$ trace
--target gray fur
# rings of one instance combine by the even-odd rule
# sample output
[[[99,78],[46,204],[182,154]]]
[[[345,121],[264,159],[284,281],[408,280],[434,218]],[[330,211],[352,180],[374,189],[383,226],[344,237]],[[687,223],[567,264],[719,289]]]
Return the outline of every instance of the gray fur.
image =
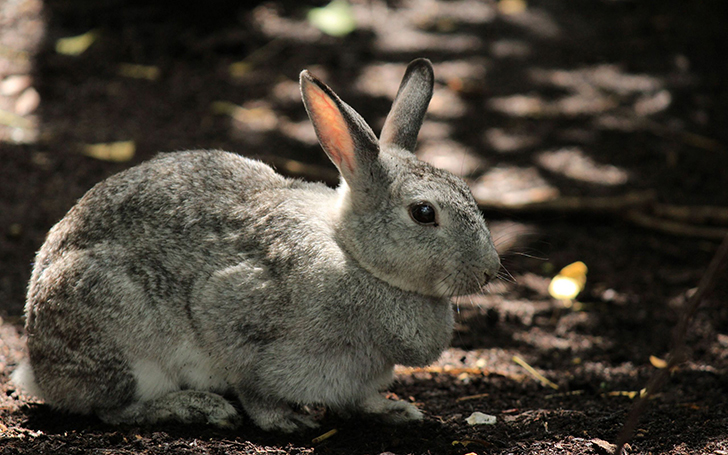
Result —
[[[29,359],[13,376],[16,381],[57,408],[78,413],[95,413],[108,423],[151,423],[168,420],[230,426],[239,422],[237,412],[220,394],[236,394],[245,412],[263,429],[289,432],[316,426],[311,418],[293,411],[288,405],[323,404],[341,413],[362,412],[393,422],[420,420],[423,414],[409,403],[387,400],[378,393],[391,382],[393,364],[423,366],[437,359],[450,340],[453,322],[450,296],[475,292],[496,273],[499,263],[487,228],[468,189],[460,179],[417,160],[412,152],[395,144],[382,144],[382,150],[355,151],[357,162],[368,163],[348,173],[337,191],[320,184],[284,178],[263,163],[222,151],[194,151],[166,154],[102,181],[88,192],[51,231],[38,253],[29,288],[26,307]],[[427,200],[439,210],[438,227],[416,224],[408,213],[410,203]],[[417,138],[409,117],[393,116],[386,122],[397,137]],[[371,137],[361,124],[345,116],[350,134]],[[324,85],[307,74],[301,81],[305,91]],[[419,61],[413,71],[431,68]],[[407,105],[408,99],[396,99],[395,105]]]
[[[432,95],[434,83],[434,74],[430,60],[420,58],[413,61],[409,64],[404,76],[392,107],[382,129],[380,136],[382,144],[391,145],[413,151],[416,145],[418,133],[422,124]]]

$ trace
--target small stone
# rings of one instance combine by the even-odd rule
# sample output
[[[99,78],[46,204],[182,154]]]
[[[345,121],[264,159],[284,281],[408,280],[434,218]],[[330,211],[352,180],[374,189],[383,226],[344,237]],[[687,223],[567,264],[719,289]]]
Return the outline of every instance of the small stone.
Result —
[[[494,425],[497,420],[496,416],[486,414],[479,412],[474,412],[466,419],[465,419],[468,424],[473,426],[476,425]]]
[[[590,442],[595,452],[600,455],[612,455],[616,449],[616,445],[610,443],[602,439],[594,438]]]

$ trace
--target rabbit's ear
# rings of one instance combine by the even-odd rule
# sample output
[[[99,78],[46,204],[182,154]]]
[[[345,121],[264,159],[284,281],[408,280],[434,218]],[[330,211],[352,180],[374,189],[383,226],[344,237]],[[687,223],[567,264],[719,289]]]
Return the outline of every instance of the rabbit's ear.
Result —
[[[423,57],[411,62],[408,66],[390,111],[387,117],[380,136],[380,142],[384,145],[394,145],[413,152],[417,141],[417,137],[433,92],[434,80],[434,74],[431,62]]]
[[[324,150],[339,170],[342,176],[350,183],[359,173],[366,172],[362,167],[366,167],[377,160],[379,151],[378,141],[372,130],[358,113],[344,102],[326,85],[311,75],[308,71],[304,70],[300,76],[300,84],[302,96],[305,107],[312,122],[319,141]]]

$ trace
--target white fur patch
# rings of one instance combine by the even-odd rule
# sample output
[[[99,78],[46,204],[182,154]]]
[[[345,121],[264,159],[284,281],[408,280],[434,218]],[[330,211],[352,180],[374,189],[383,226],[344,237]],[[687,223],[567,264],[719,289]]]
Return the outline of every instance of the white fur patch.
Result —
[[[26,393],[34,397],[43,398],[43,395],[36,382],[34,372],[28,360],[24,360],[11,376],[12,382],[21,388]]]
[[[182,389],[191,389],[201,391],[224,391],[227,387],[227,381],[215,369],[209,357],[191,345],[185,343],[170,351],[164,359],[157,361],[144,359],[133,362],[132,367],[133,374],[137,381],[137,389],[136,393],[138,401],[145,401],[157,398]]]
[[[226,379],[219,372],[214,366],[209,356],[196,348],[188,344],[184,344],[176,349],[172,354],[169,360],[169,364],[179,372],[178,379],[182,385],[196,390],[217,391],[225,390],[228,386]]]
[[[136,380],[137,385],[136,398],[140,401],[145,401],[157,398],[165,395],[173,391],[179,390],[179,386],[175,382],[159,363],[149,360],[139,360],[132,363],[132,373]]]

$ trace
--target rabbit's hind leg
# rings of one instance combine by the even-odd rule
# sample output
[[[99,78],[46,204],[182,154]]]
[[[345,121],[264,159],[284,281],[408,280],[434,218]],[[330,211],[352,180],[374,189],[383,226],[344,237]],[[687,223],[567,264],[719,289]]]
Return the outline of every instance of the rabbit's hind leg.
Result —
[[[216,393],[191,390],[184,390],[170,393],[161,397],[146,401],[136,402],[124,408],[97,410],[96,412],[100,419],[107,423],[114,424],[152,424],[173,421],[187,424],[200,423],[208,424],[222,428],[236,428],[240,422],[240,415],[233,405],[222,396]]]

